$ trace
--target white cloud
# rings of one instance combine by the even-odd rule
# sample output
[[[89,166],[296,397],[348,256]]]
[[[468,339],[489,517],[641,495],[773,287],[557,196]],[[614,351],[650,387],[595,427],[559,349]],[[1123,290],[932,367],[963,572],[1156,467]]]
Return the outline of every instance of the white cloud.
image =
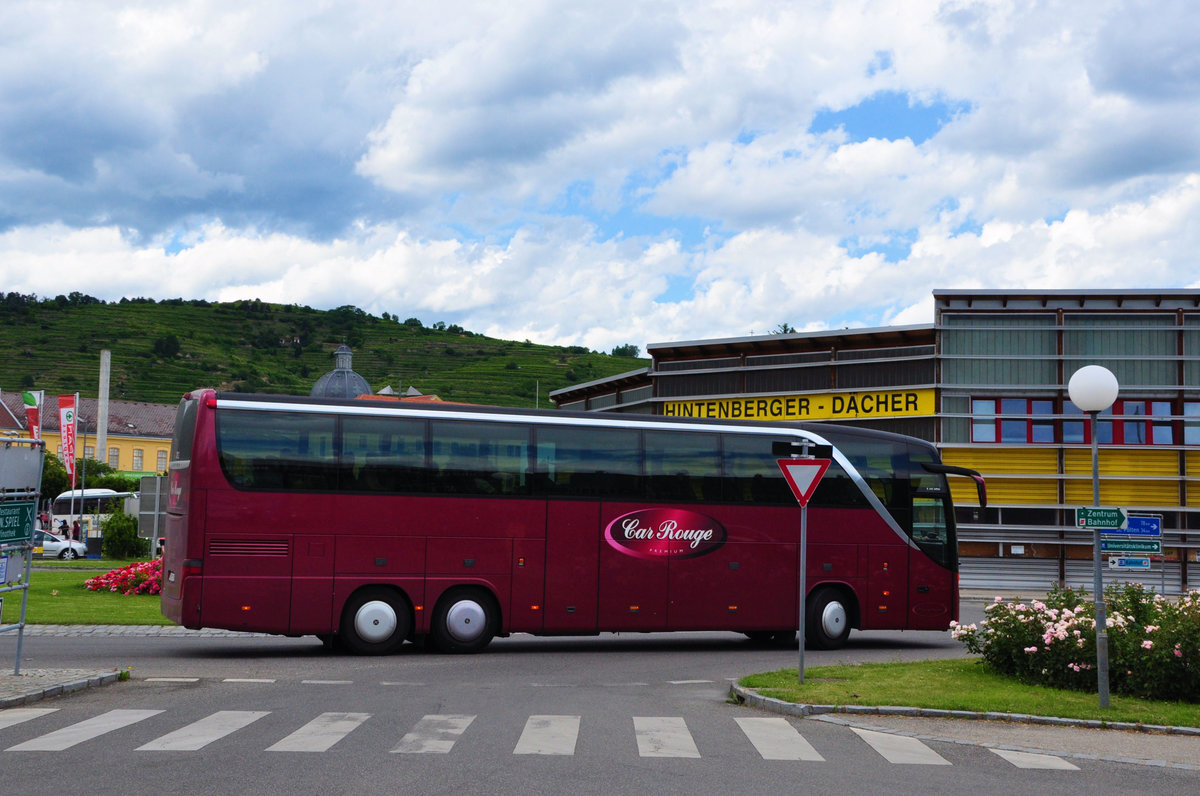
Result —
[[[820,5],[764,0],[688,3],[679,0],[583,5],[543,0],[510,7],[470,0],[438,3],[124,2],[11,3],[0,9],[0,270],[6,289],[48,296],[74,289],[111,300],[126,296],[270,300],[443,320],[496,336],[596,347],[749,334],[787,323],[797,328],[929,322],[934,288],[1173,287],[1195,284],[1200,156],[1200,29],[1193,3],[1167,0],[1151,14],[1133,1],[1014,3],[1003,0],[858,0]],[[908,97],[914,109],[956,109],[940,130],[905,137],[902,119],[872,119],[870,102],[881,95]],[[810,130],[821,112],[856,121],[817,135]]]

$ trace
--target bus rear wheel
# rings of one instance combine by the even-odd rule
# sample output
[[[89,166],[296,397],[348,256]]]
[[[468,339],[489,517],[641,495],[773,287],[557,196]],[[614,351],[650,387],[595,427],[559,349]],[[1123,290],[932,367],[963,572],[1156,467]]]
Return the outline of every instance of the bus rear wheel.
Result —
[[[475,653],[485,648],[495,635],[499,622],[499,610],[490,594],[476,589],[463,589],[449,592],[440,599],[434,612],[427,642],[437,651],[449,653]]]
[[[805,634],[807,646],[816,649],[829,650],[842,648],[850,634],[850,612],[840,591],[833,588],[821,588],[808,597]]]
[[[405,641],[411,630],[410,614],[405,600],[393,590],[378,588],[367,588],[355,593],[346,604],[343,610],[339,632],[339,638],[348,650],[357,654],[388,654],[397,650]]]

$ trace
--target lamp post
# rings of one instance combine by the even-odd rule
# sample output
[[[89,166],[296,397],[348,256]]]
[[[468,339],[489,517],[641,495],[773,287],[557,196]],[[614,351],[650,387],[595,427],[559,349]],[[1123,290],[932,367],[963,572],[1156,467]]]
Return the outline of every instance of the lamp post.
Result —
[[[1097,415],[1112,406],[1120,388],[1114,374],[1106,368],[1096,365],[1088,365],[1076,371],[1069,380],[1068,391],[1071,400],[1079,409],[1089,413],[1092,454],[1093,506],[1100,507],[1098,452]],[[1100,708],[1109,708],[1108,641],[1103,590],[1101,528],[1094,528],[1093,572],[1096,632],[1097,679]]]

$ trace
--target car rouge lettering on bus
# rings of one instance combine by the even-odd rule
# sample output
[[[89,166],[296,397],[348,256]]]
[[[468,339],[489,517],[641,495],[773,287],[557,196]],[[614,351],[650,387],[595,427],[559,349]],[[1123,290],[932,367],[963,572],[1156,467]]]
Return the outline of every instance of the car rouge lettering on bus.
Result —
[[[713,518],[691,511],[673,508],[669,509],[643,509],[619,516],[610,522],[605,529],[605,539],[617,552],[634,557],[651,559],[663,557],[686,558],[698,557],[713,552],[724,544],[727,534],[723,526]]]

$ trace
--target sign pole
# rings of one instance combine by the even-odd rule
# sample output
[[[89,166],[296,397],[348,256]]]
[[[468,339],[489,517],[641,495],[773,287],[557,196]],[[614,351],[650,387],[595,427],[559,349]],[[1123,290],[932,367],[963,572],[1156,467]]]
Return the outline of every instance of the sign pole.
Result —
[[[1097,676],[1099,707],[1109,708],[1108,642],[1103,587],[1101,528],[1097,526],[1094,530],[1094,546],[1093,557],[1094,573],[1093,580],[1096,634]],[[1097,426],[1097,411],[1091,411],[1091,428],[1093,487],[1093,505],[1098,508],[1100,503]]]
[[[807,539],[807,503],[801,505],[800,538],[799,598],[798,603],[799,608],[798,649],[798,682],[803,686],[805,675],[805,643],[807,606],[806,601]]]
[[[799,549],[798,602],[798,682],[804,684],[805,664],[807,569],[807,505],[821,479],[831,463],[832,458],[816,458],[809,452],[810,442],[805,440],[800,443],[801,451],[792,458],[778,459],[777,463],[801,508]]]

